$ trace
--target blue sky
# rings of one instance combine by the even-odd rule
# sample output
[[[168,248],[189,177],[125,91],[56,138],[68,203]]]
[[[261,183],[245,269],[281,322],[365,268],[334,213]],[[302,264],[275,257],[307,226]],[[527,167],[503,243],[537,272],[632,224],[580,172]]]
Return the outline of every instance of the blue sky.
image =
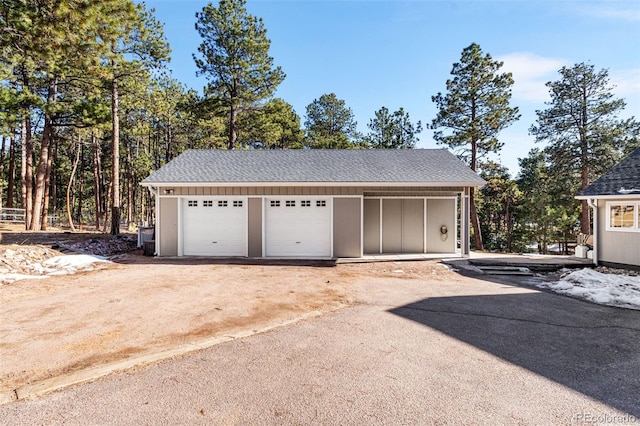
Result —
[[[271,42],[270,54],[287,75],[275,94],[292,104],[304,123],[305,107],[324,93],[336,93],[354,112],[360,131],[364,132],[375,111],[384,106],[393,111],[403,106],[414,121],[421,120],[424,125],[430,123],[437,112],[430,96],[444,90],[453,63],[459,60],[462,50],[473,42],[478,43],[485,52],[504,62],[503,70],[512,72],[515,80],[512,105],[520,107],[522,119],[498,135],[505,145],[499,157],[493,158],[509,168],[513,176],[518,172],[518,158],[526,157],[531,148],[537,146],[527,130],[535,121],[535,109],[542,109],[549,98],[545,82],[558,79],[557,69],[581,62],[591,62],[597,69],[608,68],[615,95],[627,100],[627,107],[620,117],[640,116],[640,1],[432,1],[367,1],[247,0],[248,12],[263,19]],[[173,52],[169,66],[176,78],[188,87],[200,90],[206,85],[205,77],[196,77],[196,68],[192,56],[201,40],[194,28],[195,16],[208,2],[183,0],[147,0],[147,5],[156,9],[156,15],[165,27],[165,33]],[[419,148],[437,148],[431,131],[427,130],[420,134]]]

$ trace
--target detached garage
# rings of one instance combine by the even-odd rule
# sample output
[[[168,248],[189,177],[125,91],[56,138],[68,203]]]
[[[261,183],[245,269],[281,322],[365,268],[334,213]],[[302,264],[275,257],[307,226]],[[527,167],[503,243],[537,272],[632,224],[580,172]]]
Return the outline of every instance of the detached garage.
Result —
[[[257,150],[247,151],[191,150],[185,152],[141,182],[154,194],[156,202],[156,256],[287,257],[319,258],[358,257],[369,254],[396,253],[459,253],[464,257],[469,251],[469,188],[483,185],[485,181],[445,149],[418,150]]]

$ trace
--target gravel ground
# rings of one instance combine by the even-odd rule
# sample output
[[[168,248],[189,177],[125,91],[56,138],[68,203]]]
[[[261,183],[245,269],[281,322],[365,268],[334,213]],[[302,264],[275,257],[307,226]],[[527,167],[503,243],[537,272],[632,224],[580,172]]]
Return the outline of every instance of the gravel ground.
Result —
[[[456,275],[441,279],[416,274],[408,279],[394,278],[392,269],[386,277],[365,276],[351,283],[353,306],[277,330],[220,345],[161,363],[112,375],[95,382],[54,393],[33,401],[21,401],[0,407],[0,423],[8,425],[37,424],[265,424],[482,424],[493,425],[630,423],[640,416],[640,314],[635,311],[598,306],[530,289]]]

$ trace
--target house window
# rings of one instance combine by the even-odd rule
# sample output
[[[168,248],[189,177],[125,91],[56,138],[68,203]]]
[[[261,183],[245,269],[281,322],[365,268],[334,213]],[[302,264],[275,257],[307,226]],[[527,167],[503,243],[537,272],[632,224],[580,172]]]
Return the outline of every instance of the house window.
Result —
[[[188,207],[197,207],[198,205],[198,201],[196,200],[188,200]]]
[[[228,202],[225,200],[219,200],[218,203],[218,207],[226,207],[228,206]]]
[[[611,202],[607,203],[607,224],[606,229],[612,231],[640,232],[640,201],[636,202]]]
[[[285,206],[288,207],[295,207],[296,203],[294,200],[287,200]]]
[[[234,202],[233,200],[233,207],[242,207],[243,205],[243,201],[239,200],[235,200]]]
[[[311,205],[311,201],[309,200],[302,200],[301,203],[301,207],[310,207]]]
[[[280,201],[278,200],[271,200],[270,202],[270,206],[273,207],[279,207],[280,205]]]
[[[316,203],[316,207],[326,207],[326,201],[324,200],[317,200]]]
[[[213,200],[203,200],[203,207],[213,207]]]

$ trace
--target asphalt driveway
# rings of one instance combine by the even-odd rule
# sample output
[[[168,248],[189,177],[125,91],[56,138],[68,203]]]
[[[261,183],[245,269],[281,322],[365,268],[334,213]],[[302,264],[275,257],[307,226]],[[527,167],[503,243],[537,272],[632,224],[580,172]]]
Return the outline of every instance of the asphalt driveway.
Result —
[[[402,278],[372,277],[352,283],[353,306],[258,335],[232,341],[174,359],[112,375],[89,384],[69,388],[32,401],[19,401],[0,407],[0,424],[508,424],[631,423],[640,417],[640,312],[604,307],[520,286],[508,285],[512,278],[498,282],[476,277],[456,276],[443,280],[420,276]],[[394,266],[402,275],[407,266]]]

